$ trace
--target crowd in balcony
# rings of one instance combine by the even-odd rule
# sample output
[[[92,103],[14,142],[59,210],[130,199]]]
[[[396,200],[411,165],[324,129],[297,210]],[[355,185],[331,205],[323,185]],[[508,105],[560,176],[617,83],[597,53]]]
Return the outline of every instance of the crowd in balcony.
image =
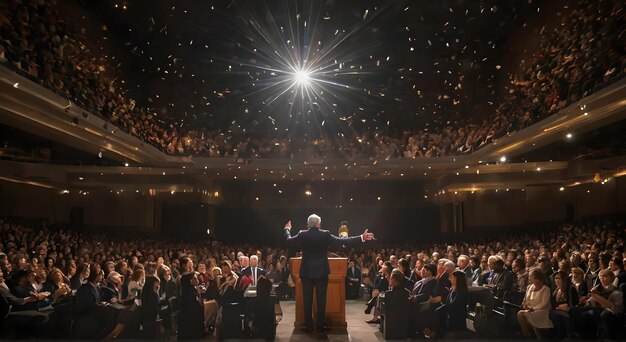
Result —
[[[99,115],[124,131],[172,155],[211,157],[258,158],[291,158],[320,159],[343,158],[349,160],[368,158],[378,160],[397,158],[429,158],[471,153],[497,139],[531,125],[617,80],[622,78],[626,69],[624,1],[598,1],[582,0],[569,12],[558,19],[562,23],[551,29],[541,30],[537,37],[540,47],[528,60],[527,67],[521,75],[510,76],[510,83],[504,86],[504,95],[498,99],[494,98],[495,110],[487,119],[481,120],[466,119],[428,128],[422,127],[407,127],[386,132],[359,132],[349,135],[317,138],[274,134],[267,131],[236,134],[210,127],[183,128],[161,121],[152,109],[130,97],[125,87],[132,86],[118,82],[110,61],[94,53],[95,47],[90,44],[83,28],[78,28],[59,14],[54,1],[28,1],[12,0],[0,7],[0,63],[16,70],[89,111]]]

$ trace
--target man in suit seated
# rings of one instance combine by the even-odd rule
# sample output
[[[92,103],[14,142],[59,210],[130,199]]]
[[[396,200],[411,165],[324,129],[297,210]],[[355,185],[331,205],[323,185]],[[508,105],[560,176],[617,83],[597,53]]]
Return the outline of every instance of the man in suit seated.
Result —
[[[413,335],[417,332],[421,333],[426,326],[426,320],[429,314],[430,302],[437,283],[435,276],[438,267],[433,264],[427,264],[422,267],[422,279],[415,283],[410,295],[410,316],[410,331]]]
[[[346,299],[357,299],[359,296],[359,292],[362,280],[361,269],[355,266],[354,260],[350,260],[349,263],[346,276]]]
[[[504,260],[498,258],[493,262],[492,274],[482,286],[484,290],[472,292],[473,301],[481,304],[485,309],[485,313],[487,317],[491,317],[494,307],[498,304],[502,304],[504,293],[513,290],[516,283],[516,277],[512,272],[504,268]]]
[[[383,326],[383,332],[386,339],[402,339],[406,338],[407,327],[409,319],[409,297],[412,293],[405,288],[405,284],[406,278],[400,269],[394,269],[391,274],[389,281],[390,290],[385,291],[382,308]]]
[[[251,279],[251,285],[256,286],[259,278],[266,275],[266,271],[258,266],[258,255],[251,255],[249,259],[249,267],[247,267],[241,271],[242,275]]]

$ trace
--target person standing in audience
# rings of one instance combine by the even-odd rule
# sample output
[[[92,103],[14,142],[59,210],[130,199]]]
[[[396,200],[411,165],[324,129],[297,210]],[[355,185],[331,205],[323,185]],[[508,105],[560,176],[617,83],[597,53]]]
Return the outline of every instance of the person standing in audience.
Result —
[[[161,299],[159,295],[160,279],[153,275],[148,275],[146,279],[141,296],[140,316],[140,320],[142,328],[142,337],[148,339],[155,339],[157,332],[157,321],[160,310],[160,305]]]
[[[161,280],[160,292],[160,296],[166,300],[168,300],[173,297],[178,293],[177,283],[172,276],[171,270],[167,265],[162,265],[161,272],[159,277]]]
[[[203,302],[197,290],[197,286],[199,285],[199,281],[195,272],[186,272],[181,278],[181,305],[179,317],[179,325],[178,340],[198,339],[202,338],[204,331],[204,311]]]
[[[549,287],[547,286],[545,273],[540,268],[534,268],[530,271],[529,278],[529,283],[524,300],[522,304],[522,309],[517,314],[518,322],[524,337],[531,337],[531,330],[534,331],[534,335],[539,338],[541,329],[548,329],[554,327],[549,318],[549,313],[551,306],[551,292]]]

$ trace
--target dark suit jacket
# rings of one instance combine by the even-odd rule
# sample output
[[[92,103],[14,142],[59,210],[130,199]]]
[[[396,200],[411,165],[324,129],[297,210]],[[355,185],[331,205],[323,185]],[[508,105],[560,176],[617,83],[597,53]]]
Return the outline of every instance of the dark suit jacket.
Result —
[[[516,276],[512,272],[508,270],[504,270],[498,277],[495,283],[492,282],[495,287],[493,291],[495,296],[499,298],[503,298],[505,291],[511,291],[514,287],[516,283]]]
[[[393,312],[403,314],[408,314],[409,304],[409,297],[411,292],[401,286],[398,286],[385,292],[384,307],[385,313],[391,313]]]
[[[76,312],[79,314],[90,313],[88,312],[97,307],[98,307],[100,300],[100,293],[99,289],[89,282],[81,285],[76,292],[75,296],[75,300]]]
[[[257,282],[261,275],[266,275],[266,271],[263,269],[257,266],[256,269],[256,278]],[[243,276],[252,276],[252,267],[246,267],[241,272]]]
[[[412,302],[417,303],[422,303],[427,301],[433,293],[433,289],[434,290],[437,283],[437,280],[433,277],[429,278],[424,278],[416,283],[411,293],[412,298]]]
[[[480,286],[484,285],[488,283],[488,281],[487,281],[489,276],[492,271],[490,270],[484,270],[479,276],[477,282],[478,285]]]
[[[360,284],[362,281],[362,276],[361,269],[355,266],[353,272],[351,268],[348,268],[347,271],[346,278],[356,278],[358,279],[358,282],[356,283]],[[349,282],[351,282],[347,279],[345,279]]]
[[[309,229],[301,231],[296,235],[292,237],[289,229],[284,229],[284,237],[288,246],[293,247],[300,247],[302,251],[302,262],[300,270],[300,277],[306,279],[323,279],[327,278],[330,271],[327,255],[329,247],[339,247],[342,245],[353,245],[362,241],[360,236],[342,238],[332,235],[328,230],[321,230],[311,226]]]

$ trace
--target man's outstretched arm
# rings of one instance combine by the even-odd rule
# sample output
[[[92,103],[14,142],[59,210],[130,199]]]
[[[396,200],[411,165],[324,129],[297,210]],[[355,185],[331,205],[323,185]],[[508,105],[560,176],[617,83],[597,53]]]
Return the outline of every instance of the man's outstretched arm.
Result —
[[[344,245],[354,245],[360,242],[375,240],[374,234],[369,232],[367,228],[362,234],[358,236],[348,237],[338,237],[332,234],[331,235],[331,247],[335,248]]]
[[[284,227],[283,236],[285,240],[286,245],[288,246],[292,246],[297,244],[299,240],[299,233],[295,236],[291,236],[291,231],[290,231],[292,226],[290,221],[288,221],[285,225]]]

